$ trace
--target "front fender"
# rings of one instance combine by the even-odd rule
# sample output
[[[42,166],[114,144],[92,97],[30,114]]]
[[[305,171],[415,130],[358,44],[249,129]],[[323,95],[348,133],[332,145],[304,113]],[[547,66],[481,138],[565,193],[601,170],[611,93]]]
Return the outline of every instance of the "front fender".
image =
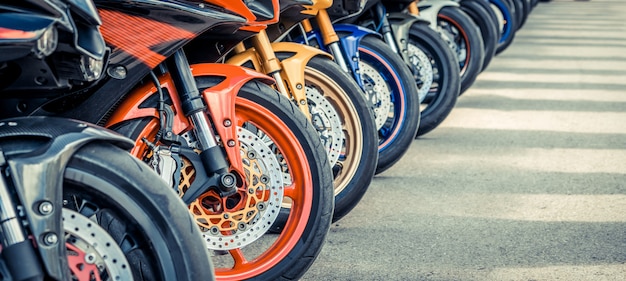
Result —
[[[204,90],[202,94],[209,111],[214,122],[215,129],[222,140],[233,140],[237,145],[232,147],[223,146],[230,161],[231,168],[243,175],[243,169],[238,147],[238,141],[236,135],[236,126],[225,126],[225,120],[229,119],[233,125],[235,120],[235,99],[241,88],[245,84],[252,80],[259,80],[267,84],[272,84],[274,80],[265,75],[242,67],[224,64],[209,63],[191,65],[193,76],[203,76],[220,77],[222,81]],[[156,86],[149,83],[129,93],[124,101],[112,115],[106,123],[107,128],[123,122],[138,118],[151,117],[158,119],[159,115],[156,108],[141,105],[157,92]],[[173,133],[178,134],[188,131],[191,126],[188,119],[184,116],[181,102],[173,81],[169,73],[158,77],[160,85],[169,96],[173,104]],[[134,156],[141,155],[140,150],[143,145],[142,139],[137,139],[131,152]]]
[[[293,99],[296,101],[301,111],[308,116],[308,112],[305,84],[305,67],[312,58],[316,56],[324,56],[332,59],[331,55],[321,50],[302,44],[290,42],[275,42],[271,44],[273,50],[277,55],[286,53],[287,57],[280,60],[282,67],[280,74],[286,82]],[[230,58],[226,63],[241,66],[250,64],[258,71],[263,71],[262,63],[259,59],[254,48],[251,48]]]
[[[444,1],[438,0],[422,0],[418,2],[419,14],[424,18],[429,21],[431,28],[436,30],[437,24],[437,16],[442,8],[450,6],[455,7],[460,7],[459,1],[445,0]]]
[[[241,175],[245,175],[240,152],[240,145],[237,136],[237,131],[235,109],[236,98],[240,90],[244,85],[252,80],[257,79],[267,84],[271,84],[275,81],[267,76],[252,70],[237,66],[222,64],[205,63],[207,64],[197,64],[191,65],[192,72],[194,77],[203,76],[218,76],[225,79],[221,82],[204,90],[202,94],[206,103],[212,119],[214,128],[222,141],[225,145],[223,147],[230,162],[231,168]],[[232,146],[225,144],[234,142],[236,144]]]
[[[359,54],[358,47],[362,39],[366,36],[375,36],[382,39],[381,35],[372,30],[352,24],[334,24],[333,26],[340,39],[341,46],[343,54],[353,76],[357,83],[362,86],[359,68]]]
[[[46,144],[32,152],[13,157],[7,160],[12,182],[30,226],[31,233],[37,241],[43,241],[43,237],[48,234],[53,233],[57,235],[58,241],[51,245],[44,243],[37,243],[37,248],[47,273],[55,280],[65,280],[70,278],[66,274],[68,268],[64,238],[64,232],[61,223],[63,200],[63,175],[68,162],[79,149],[89,143],[99,141],[109,142],[127,150],[134,145],[132,141],[114,132],[92,124],[75,120],[55,117],[21,117],[0,121],[0,140],[23,140],[29,138],[43,138],[49,140]],[[47,215],[36,211],[42,202],[52,203],[53,211]]]
[[[430,24],[431,22],[421,16],[422,15],[418,16],[410,14],[398,12],[393,12],[388,15],[388,19],[392,29],[396,43],[399,48],[399,52],[403,59],[407,64],[410,64],[408,53],[409,32],[413,24],[420,22]]]

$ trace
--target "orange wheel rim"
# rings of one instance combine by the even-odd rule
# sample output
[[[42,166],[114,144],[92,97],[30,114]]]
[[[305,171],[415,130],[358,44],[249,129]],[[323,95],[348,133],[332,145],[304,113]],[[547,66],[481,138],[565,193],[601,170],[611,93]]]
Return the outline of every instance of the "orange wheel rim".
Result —
[[[292,181],[290,185],[284,188],[285,194],[292,202],[292,207],[286,224],[281,234],[269,241],[266,249],[259,254],[250,256],[244,249],[229,250],[228,254],[232,260],[232,267],[221,267],[219,263],[214,263],[216,270],[216,279],[221,280],[239,280],[248,279],[259,275],[271,269],[286,257],[296,245],[302,236],[307,225],[299,222],[308,221],[312,206],[313,192],[312,175],[307,161],[301,161],[307,157],[301,146],[293,144],[299,143],[298,139],[288,128],[280,118],[268,110],[249,100],[237,97],[236,105],[237,125],[242,126],[246,123],[252,124],[269,136],[285,158]]]

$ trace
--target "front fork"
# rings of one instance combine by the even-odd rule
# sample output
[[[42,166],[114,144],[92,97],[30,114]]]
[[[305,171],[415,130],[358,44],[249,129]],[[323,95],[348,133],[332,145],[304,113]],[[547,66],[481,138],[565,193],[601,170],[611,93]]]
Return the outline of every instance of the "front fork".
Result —
[[[305,78],[305,70],[306,66],[311,59],[317,56],[323,56],[330,57],[328,54],[320,50],[306,45],[289,42],[271,42],[263,29],[250,40],[254,48],[245,49],[241,43],[235,50],[236,54],[229,58],[225,64],[241,66],[251,63],[255,70],[274,77],[278,86],[279,92],[293,100],[304,114],[310,118],[310,114],[306,95]],[[278,53],[288,53],[290,56],[281,60],[277,59]]]
[[[27,239],[21,221],[18,217],[15,204],[7,182],[4,177],[5,169],[3,168],[0,177],[0,241],[2,258],[5,262],[7,269],[13,280],[43,280],[43,274],[39,260],[31,241]],[[0,149],[0,167],[5,167],[6,163],[2,152]]]
[[[201,151],[200,156],[203,166],[207,174],[208,178],[202,185],[192,185],[183,195],[182,200],[188,205],[201,195],[211,188],[216,188],[221,197],[225,197],[234,194],[237,190],[237,178],[242,179],[243,173],[237,176],[229,171],[229,165],[212,129],[206,113],[207,108],[203,101],[203,96],[200,94],[186,57],[183,51],[179,50],[174,54],[173,59],[168,61],[168,67],[171,73],[172,79],[178,91],[182,105],[183,114],[188,117],[192,124],[193,131],[198,141],[198,146]],[[226,145],[233,146],[237,143],[227,143],[231,141],[236,142],[236,140],[227,140]]]
[[[320,43],[320,47],[324,48],[329,52],[333,54],[336,62],[340,65],[343,70],[353,77],[359,86],[364,86],[360,75],[359,64],[360,59],[358,48],[361,40],[366,36],[381,36],[370,29],[350,24],[333,24],[325,10],[321,10],[315,18],[320,30],[313,30],[310,24],[304,22],[303,26],[306,33],[307,41],[316,41]],[[341,37],[337,35],[339,33],[343,35]]]

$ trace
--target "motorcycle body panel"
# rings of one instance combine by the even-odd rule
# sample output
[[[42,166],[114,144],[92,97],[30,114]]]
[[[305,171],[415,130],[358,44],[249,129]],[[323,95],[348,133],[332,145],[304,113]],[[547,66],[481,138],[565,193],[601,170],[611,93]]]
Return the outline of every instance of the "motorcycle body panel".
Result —
[[[257,79],[269,84],[273,82],[271,78],[259,73],[240,67],[228,65],[207,63],[191,65],[193,76],[209,76],[224,79],[212,87],[205,89],[202,93],[204,99],[214,120],[214,127],[223,142],[234,141],[235,146],[223,146],[230,162],[231,168],[243,174],[243,170],[238,141],[236,126],[226,125],[225,124],[235,124],[235,99],[240,88],[249,81]],[[112,115],[105,127],[110,127],[122,122],[138,118],[149,117],[160,118],[156,108],[141,106],[152,96],[158,92],[154,85],[147,84],[130,93],[124,101]],[[160,84],[171,100],[174,113],[173,132],[178,135],[189,130],[191,126],[189,121],[183,113],[182,105],[171,77],[167,73],[159,78]],[[143,144],[138,139],[132,150],[140,149]],[[134,151],[130,152],[134,155],[139,155]]]
[[[418,2],[419,11],[419,15],[430,22],[430,27],[437,31],[437,17],[441,9],[445,7],[460,7],[459,3],[455,1],[443,1],[423,0]]]
[[[364,36],[375,36],[380,37],[379,34],[369,29],[355,25],[349,24],[333,24],[334,31],[338,34],[343,54],[350,70],[354,78],[361,87],[363,83],[359,74],[359,53],[358,49],[359,43]],[[329,51],[323,44],[322,36],[320,30],[317,29],[307,34],[307,40],[318,42],[322,50]],[[298,43],[304,43],[303,40]]]
[[[130,140],[116,133],[87,123],[69,119],[52,117],[23,117],[4,120],[0,121],[0,140],[11,138],[45,138],[50,140],[46,146],[26,154],[7,160],[13,185],[20,202],[24,206],[23,211],[27,219],[34,238],[41,242],[44,235],[51,233],[55,234],[60,238],[65,236],[61,224],[63,171],[71,156],[83,146],[88,143],[98,141],[110,142],[126,149],[130,148],[133,144]],[[68,267],[65,250],[65,243],[60,243],[64,239],[60,239],[50,246],[45,243],[38,243],[37,250],[42,258],[48,275],[59,280],[65,280]],[[49,214],[43,214],[37,211],[39,205],[43,202],[52,203],[53,209]]]
[[[304,74],[307,63],[314,57],[320,55],[332,58],[329,54],[321,50],[306,45],[289,42],[276,42],[271,44],[272,48],[276,54],[283,53],[291,54],[288,58],[281,60],[282,70],[281,75],[286,81],[294,100],[299,101],[306,101],[305,82]],[[247,49],[247,50],[232,57],[225,62],[228,64],[242,66],[250,64],[258,71],[263,71],[262,63],[256,54],[254,49]],[[306,111],[307,113],[309,109],[305,107]]]

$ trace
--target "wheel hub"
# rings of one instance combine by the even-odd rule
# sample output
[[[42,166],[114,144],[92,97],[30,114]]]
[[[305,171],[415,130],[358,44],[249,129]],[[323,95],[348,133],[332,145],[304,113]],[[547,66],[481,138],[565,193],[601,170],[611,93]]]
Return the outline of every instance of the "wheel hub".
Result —
[[[222,198],[214,191],[210,191],[202,195],[189,206],[197,224],[201,227],[203,237],[208,248],[212,250],[230,250],[243,247],[255,241],[266,232],[278,216],[284,195],[284,168],[279,162],[275,153],[270,147],[274,146],[269,139],[257,135],[250,130],[239,127],[237,132],[240,145],[240,154],[243,162],[246,184],[234,195]],[[185,160],[182,170],[180,190],[185,191],[193,181],[195,171],[189,161]]]

